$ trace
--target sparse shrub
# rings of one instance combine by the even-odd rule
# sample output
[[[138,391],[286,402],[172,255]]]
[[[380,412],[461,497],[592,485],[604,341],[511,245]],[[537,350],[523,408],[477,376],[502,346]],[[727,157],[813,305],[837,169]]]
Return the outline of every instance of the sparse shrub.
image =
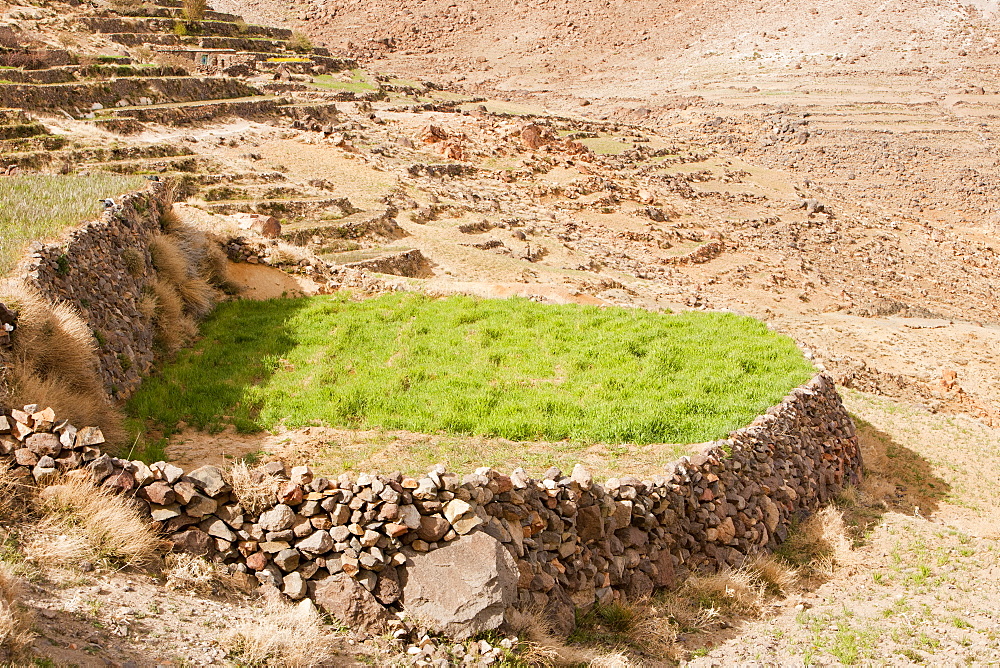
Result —
[[[180,37],[188,36],[188,29],[186,25],[183,21],[175,21],[173,27],[173,34]]]
[[[244,666],[266,666],[299,667],[321,665],[330,660],[334,654],[331,635],[324,626],[322,618],[311,601],[306,598],[297,605],[291,606],[279,600],[270,601],[255,620],[241,625],[223,635],[221,644],[229,651],[229,656]]]
[[[288,40],[288,46],[294,51],[300,53],[307,53],[313,51],[313,45],[309,37],[303,33],[296,31],[294,31],[290,40]]]
[[[31,560],[42,565],[64,566],[73,565],[85,560],[110,566],[140,566],[151,559],[160,543],[152,525],[143,518],[133,500],[108,488],[95,485],[90,478],[83,475],[72,475],[40,491],[38,499],[39,523],[26,542],[25,551]]]
[[[203,18],[208,7],[207,0],[183,0],[182,15],[183,13],[184,18],[190,21],[201,21]]]
[[[237,31],[241,34],[247,33],[248,28],[248,24],[241,17],[237,17],[233,22],[235,26]]]

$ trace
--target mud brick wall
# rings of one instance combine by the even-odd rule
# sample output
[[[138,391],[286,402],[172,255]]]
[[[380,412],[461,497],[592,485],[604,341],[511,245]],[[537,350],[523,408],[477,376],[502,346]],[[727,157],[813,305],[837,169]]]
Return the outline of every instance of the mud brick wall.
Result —
[[[113,397],[124,398],[131,394],[152,367],[154,359],[152,319],[139,311],[139,303],[154,274],[148,247],[152,233],[160,231],[160,217],[171,205],[163,185],[153,182],[148,190],[126,195],[116,200],[116,206],[101,217],[69,234],[63,241],[37,246],[24,269],[25,280],[49,300],[70,303],[82,316],[94,333],[99,345],[100,368],[107,392]]]
[[[250,514],[234,496],[228,475],[211,465],[187,472],[167,463],[129,462],[101,453],[102,434],[58,422],[53,412],[32,405],[0,417],[0,466],[11,466],[19,477],[41,481],[62,471],[85,468],[97,481],[134,496],[178,551],[199,553],[229,565],[231,570],[295,599],[314,596],[323,581],[349,582],[378,606],[400,607],[401,587],[414,556],[444,548],[470,534],[484,533],[516,562],[516,603],[518,607],[545,607],[572,629],[573,608],[649,594],[658,588],[675,586],[687,573],[739,566],[749,555],[772,549],[785,539],[791,525],[834,497],[845,485],[859,481],[862,463],[854,426],[829,378],[820,374],[726,440],[702,444],[649,480],[626,476],[596,483],[581,465],[568,476],[553,468],[541,479],[532,479],[521,468],[508,475],[485,467],[463,477],[439,466],[423,477],[344,473],[335,480],[315,477],[306,466],[286,470],[279,461],[268,464],[257,476],[273,481],[274,496],[261,513]]]

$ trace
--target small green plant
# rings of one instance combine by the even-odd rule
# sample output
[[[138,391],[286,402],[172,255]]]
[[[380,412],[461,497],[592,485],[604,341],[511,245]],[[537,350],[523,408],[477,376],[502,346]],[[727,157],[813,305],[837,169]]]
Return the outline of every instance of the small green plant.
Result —
[[[70,262],[69,258],[66,254],[62,254],[56,258],[57,269],[57,273],[61,276],[67,276],[70,271]]]
[[[173,32],[176,36],[183,37],[188,35],[188,29],[186,25],[183,21],[175,21],[173,27]]]
[[[308,36],[301,32],[295,31],[292,36],[288,43],[289,48],[294,51],[300,53],[307,53],[313,51],[313,45]]]
[[[132,360],[126,355],[120,352],[117,356],[118,360],[123,372],[128,372],[132,368],[133,364]]]

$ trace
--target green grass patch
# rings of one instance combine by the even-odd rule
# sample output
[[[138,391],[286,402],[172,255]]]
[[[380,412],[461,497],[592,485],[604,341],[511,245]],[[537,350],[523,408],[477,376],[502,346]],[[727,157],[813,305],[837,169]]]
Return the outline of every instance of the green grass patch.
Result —
[[[15,266],[28,243],[54,236],[67,227],[81,223],[99,214],[103,208],[100,198],[115,197],[141,187],[144,181],[140,177],[99,173],[85,176],[41,175],[21,175],[0,179],[0,275],[7,273]]]
[[[179,421],[210,431],[232,424],[241,432],[324,423],[334,426],[395,429],[533,440],[645,444],[695,442],[721,437],[748,422],[814,373],[791,339],[771,332],[759,321],[733,314],[692,312],[667,316],[633,309],[540,305],[525,299],[485,300],[461,296],[439,299],[403,293],[355,302],[345,295],[259,302],[239,301],[221,305],[203,326],[203,340],[145,383],[127,404],[130,416],[151,419],[170,434]]]
[[[357,69],[352,69],[350,81],[346,81],[339,76],[329,75],[320,75],[313,78],[313,85],[320,88],[350,91],[356,93],[363,93],[378,90],[378,88],[363,70]]]
[[[588,138],[580,139],[579,142],[597,154],[612,155],[618,155],[632,148],[631,145],[611,137],[597,137],[593,138]]]

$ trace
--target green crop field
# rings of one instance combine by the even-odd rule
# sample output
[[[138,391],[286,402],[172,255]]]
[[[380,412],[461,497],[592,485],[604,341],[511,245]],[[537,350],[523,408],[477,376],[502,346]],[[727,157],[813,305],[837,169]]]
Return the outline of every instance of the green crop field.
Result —
[[[18,261],[28,243],[57,235],[66,227],[82,223],[98,215],[104,207],[98,199],[113,198],[141,187],[144,180],[140,177],[99,173],[85,176],[67,175],[23,175],[0,178],[0,275],[9,272]]]
[[[222,304],[204,325],[200,342],[143,384],[127,405],[129,414],[171,433],[179,422],[214,431],[230,423],[243,432],[318,424],[502,437],[507,439],[615,443],[688,443],[718,438],[743,425],[812,375],[813,370],[789,338],[769,331],[760,321],[732,314],[698,312],[662,315],[634,309],[541,305],[524,299],[484,300],[461,296],[439,299],[409,293],[355,301],[344,295],[258,302],[239,301]]]

